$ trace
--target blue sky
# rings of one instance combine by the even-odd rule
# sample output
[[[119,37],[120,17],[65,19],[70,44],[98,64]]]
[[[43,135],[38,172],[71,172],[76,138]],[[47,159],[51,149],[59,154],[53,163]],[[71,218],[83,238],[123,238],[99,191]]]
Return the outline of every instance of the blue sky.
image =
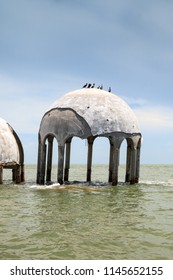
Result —
[[[125,99],[135,112],[139,121],[143,138],[141,158],[141,163],[145,164],[150,163],[158,164],[165,163],[173,164],[173,81],[172,77],[173,69],[173,19],[172,15],[173,7],[173,0],[147,0],[143,1],[135,0],[52,0],[0,0],[0,36],[1,40],[0,47],[0,116],[10,123],[21,139],[25,152],[25,163],[37,163],[37,136],[40,122],[44,113],[54,101],[67,92],[80,88],[87,82],[103,84],[104,89],[112,88],[112,92]],[[75,139],[73,144],[72,163],[85,163],[86,157],[86,141]],[[98,139],[94,149],[94,163],[103,163],[108,160],[108,145],[105,139]]]

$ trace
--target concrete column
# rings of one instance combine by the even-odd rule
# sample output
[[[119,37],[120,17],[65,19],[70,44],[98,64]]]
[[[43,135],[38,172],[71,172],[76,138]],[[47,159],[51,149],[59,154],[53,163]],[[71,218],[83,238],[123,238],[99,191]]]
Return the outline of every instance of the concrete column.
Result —
[[[109,163],[109,175],[108,182],[112,182],[112,178],[113,166],[113,145],[110,140],[110,148]]]
[[[124,138],[123,136],[114,136],[109,138],[110,142],[110,152],[109,169],[109,182],[112,182],[113,187],[114,186],[118,184],[118,171],[120,156],[120,147],[122,142]]]
[[[69,138],[66,143],[66,150],[65,148],[66,152],[65,163],[64,178],[64,181],[69,181],[69,176],[70,160],[71,144],[71,142],[72,138]]]
[[[41,143],[41,141],[39,144],[38,155],[37,172],[37,184],[44,185],[45,177],[45,173],[46,157],[46,145]]]
[[[113,144],[112,159],[112,186],[114,186],[118,184],[118,175],[119,159],[119,147],[116,146],[116,143]]]
[[[4,183],[3,182],[3,167],[0,167],[0,184]]]
[[[20,182],[23,182],[25,180],[24,175],[24,153],[22,144],[18,136],[14,130],[12,128],[13,136],[14,136],[18,146],[19,152],[19,157],[20,173]],[[16,169],[12,169],[13,175],[12,174],[13,181],[16,181]]]
[[[37,184],[41,184],[41,166],[42,150],[42,144],[40,135],[38,135],[38,150],[37,165],[37,175],[36,182]]]
[[[59,184],[63,184],[63,178],[64,162],[64,145],[60,145],[59,143],[58,148],[58,171],[57,180]]]
[[[15,175],[16,173],[15,180],[16,184],[21,183],[21,166],[19,165],[17,165],[15,169]]]
[[[129,145],[127,145],[127,149],[126,164],[126,171],[125,182],[130,182],[131,167],[131,146]]]
[[[38,184],[42,184],[40,183],[41,169],[40,171],[41,167],[40,165],[41,159],[41,145],[40,140],[39,138],[38,149],[37,164],[37,172],[36,183]]]
[[[24,164],[22,164],[21,167],[21,182],[24,182],[25,180],[24,166]]]
[[[52,163],[52,159],[53,143],[53,138],[51,137],[52,138],[48,138],[48,150],[47,161],[47,165],[46,178],[46,182],[50,182],[51,180]]]
[[[87,166],[87,182],[90,182],[91,180],[92,164],[92,159],[93,143],[95,138],[93,136],[89,136],[87,140],[88,140],[88,151]]]
[[[141,143],[141,139],[140,139],[137,147],[136,162],[136,177],[135,180],[137,184],[139,182],[139,178],[140,166],[140,155]]]
[[[16,180],[16,168],[12,168],[12,181],[15,182]]]
[[[133,147],[131,151],[131,163],[130,170],[131,170],[130,174],[131,172],[130,177],[130,184],[135,184],[136,182],[136,158],[137,152],[136,147]]]

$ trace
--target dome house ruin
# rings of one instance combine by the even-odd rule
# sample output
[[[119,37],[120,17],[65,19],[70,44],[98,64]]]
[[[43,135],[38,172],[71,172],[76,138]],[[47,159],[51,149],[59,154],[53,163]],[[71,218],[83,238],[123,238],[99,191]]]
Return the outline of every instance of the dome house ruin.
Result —
[[[17,183],[20,183],[24,181],[24,157],[23,148],[20,140],[18,136],[14,130],[6,121],[1,118],[0,119],[0,184],[4,183],[3,182],[3,169],[12,169],[12,180]]]
[[[38,146],[37,181],[38,184],[42,184],[51,182],[52,159],[53,143],[54,137],[57,141],[58,149],[58,159],[57,182],[61,184],[69,180],[70,156],[70,148],[73,137],[78,137],[82,139],[87,139],[88,147],[86,181],[91,182],[92,160],[92,153],[94,145],[94,140],[98,137],[107,137],[109,140],[110,149],[109,160],[109,168],[108,181],[113,185],[117,185],[118,178],[119,155],[121,144],[125,138],[127,142],[126,167],[125,183],[126,182],[133,184],[138,182],[139,176],[140,155],[141,141],[141,134],[136,116],[132,110],[124,100],[112,93],[99,88],[91,88],[86,87],[81,89],[70,92],[59,98],[44,115],[41,121],[38,137],[39,141]]]

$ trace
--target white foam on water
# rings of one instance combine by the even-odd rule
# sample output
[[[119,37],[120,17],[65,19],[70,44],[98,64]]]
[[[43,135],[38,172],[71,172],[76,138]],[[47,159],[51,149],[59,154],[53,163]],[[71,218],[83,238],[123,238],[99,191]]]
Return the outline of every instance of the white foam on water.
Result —
[[[82,192],[80,191],[96,193],[104,191],[109,188],[108,184],[96,182],[91,182],[90,184],[87,182],[70,182],[67,184],[60,185],[59,183],[54,183],[47,185],[46,184],[44,185],[35,184],[29,185],[30,190],[31,189],[40,190],[52,190],[50,189],[58,190],[62,190],[76,192]]]
[[[159,181],[155,180],[151,181],[150,180],[140,181],[139,184],[150,185],[154,185],[159,186],[157,185],[168,186],[173,186],[173,179],[171,179],[167,181],[161,181],[157,180]]]
[[[54,183],[49,185],[44,185],[34,184],[29,187],[31,189],[52,189],[59,188],[63,188],[63,186],[58,183]]]

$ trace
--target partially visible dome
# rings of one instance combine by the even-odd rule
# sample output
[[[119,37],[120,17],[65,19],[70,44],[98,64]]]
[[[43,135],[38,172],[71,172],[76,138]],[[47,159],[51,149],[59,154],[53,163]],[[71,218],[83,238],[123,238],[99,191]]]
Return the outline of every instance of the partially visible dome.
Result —
[[[13,131],[11,127],[6,121],[1,118],[0,119],[0,164],[13,163],[19,163],[20,160],[19,153],[18,145],[14,136]]]
[[[106,91],[94,88],[84,88],[77,90],[73,91],[66,94],[60,98],[51,106],[50,110],[55,108],[72,109],[86,121],[91,129],[92,135],[101,135],[114,132],[120,132],[133,134],[134,133],[140,133],[140,131],[137,119],[133,111],[126,102],[116,95]]]

